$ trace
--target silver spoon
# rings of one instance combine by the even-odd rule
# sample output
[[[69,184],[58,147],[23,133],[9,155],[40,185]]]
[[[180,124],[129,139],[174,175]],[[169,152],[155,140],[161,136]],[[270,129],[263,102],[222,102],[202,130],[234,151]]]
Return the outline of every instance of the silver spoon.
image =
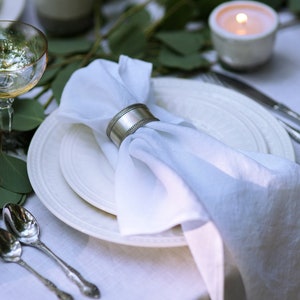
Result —
[[[100,292],[97,286],[85,280],[79,272],[70,266],[50,250],[44,243],[40,241],[39,236],[39,226],[34,216],[27,210],[23,207],[19,205],[11,203],[7,203],[3,208],[3,218],[6,225],[9,231],[15,235],[18,240],[22,243],[26,245],[35,247],[41,250],[55,260],[61,267],[65,273],[79,288],[81,292],[85,295],[89,297],[96,298],[100,298]]]
[[[20,265],[36,276],[39,279],[52,291],[56,294],[59,299],[66,300],[72,300],[73,298],[72,296],[57,288],[54,283],[47,279],[42,276],[25,262],[21,258],[22,252],[22,248],[20,242],[9,232],[1,228],[0,229],[0,256],[3,261],[16,263]]]

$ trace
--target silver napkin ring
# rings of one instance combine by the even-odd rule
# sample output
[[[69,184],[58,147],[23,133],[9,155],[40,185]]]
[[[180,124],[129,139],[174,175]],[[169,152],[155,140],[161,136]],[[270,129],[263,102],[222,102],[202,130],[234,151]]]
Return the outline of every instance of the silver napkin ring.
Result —
[[[150,122],[159,120],[151,113],[147,106],[141,103],[136,103],[125,108],[115,115],[109,123],[107,127],[106,132],[107,136],[111,139],[114,144],[119,147],[123,140],[129,135],[135,132],[139,128]]]

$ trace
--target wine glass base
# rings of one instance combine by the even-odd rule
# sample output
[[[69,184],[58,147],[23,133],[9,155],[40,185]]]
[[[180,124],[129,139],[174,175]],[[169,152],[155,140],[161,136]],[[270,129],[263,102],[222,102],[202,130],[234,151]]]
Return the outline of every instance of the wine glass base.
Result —
[[[1,99],[0,104],[0,130],[10,132],[12,129],[12,122],[14,110],[12,106],[13,100],[15,99],[10,98],[5,100]]]

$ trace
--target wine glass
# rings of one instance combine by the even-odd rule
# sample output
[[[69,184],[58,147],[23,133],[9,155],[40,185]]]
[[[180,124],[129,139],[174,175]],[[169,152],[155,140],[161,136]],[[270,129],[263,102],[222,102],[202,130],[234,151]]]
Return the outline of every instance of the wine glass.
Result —
[[[15,97],[25,93],[35,86],[38,82],[43,74],[47,63],[47,40],[44,34],[38,29],[31,25],[17,21],[4,21],[0,20],[0,133],[12,131],[13,109],[12,105]]]

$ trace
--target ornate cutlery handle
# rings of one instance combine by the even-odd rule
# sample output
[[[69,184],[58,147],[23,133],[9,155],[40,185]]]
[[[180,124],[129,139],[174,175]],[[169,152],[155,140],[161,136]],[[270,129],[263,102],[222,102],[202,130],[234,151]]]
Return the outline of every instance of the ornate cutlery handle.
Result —
[[[20,259],[17,263],[26,269],[34,275],[40,280],[43,282],[46,287],[47,287],[57,295],[58,299],[65,300],[73,300],[73,297],[69,294],[57,288],[55,284],[41,275],[31,267],[24,261]]]
[[[93,298],[100,298],[100,292],[97,286],[85,280],[79,272],[65,262],[50,250],[44,243],[39,240],[30,244],[31,245],[41,250],[55,260],[61,267],[67,276],[69,278],[77,285],[82,293],[87,296]]]

